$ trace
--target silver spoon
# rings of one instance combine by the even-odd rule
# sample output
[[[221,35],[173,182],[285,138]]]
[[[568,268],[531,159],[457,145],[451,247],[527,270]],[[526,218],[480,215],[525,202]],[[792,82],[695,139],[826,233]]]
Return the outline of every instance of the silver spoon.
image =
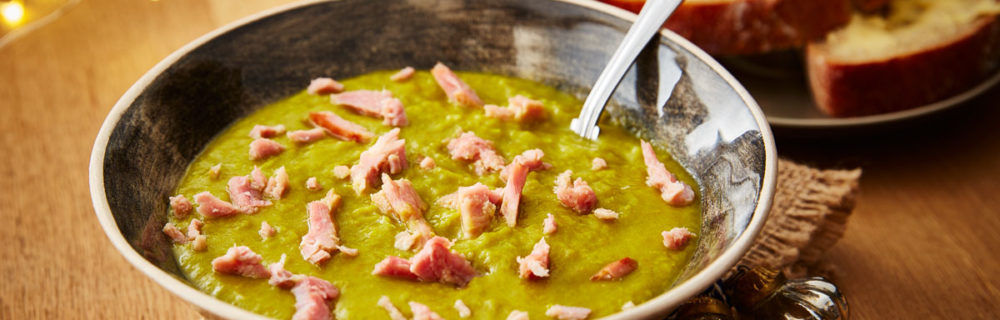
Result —
[[[638,55],[648,42],[660,29],[665,21],[683,0],[647,0],[639,14],[638,18],[630,28],[609,61],[607,65],[598,78],[584,103],[579,116],[572,120],[570,127],[574,132],[587,139],[596,140],[600,131],[597,123],[605,106],[628,69],[634,62]]]

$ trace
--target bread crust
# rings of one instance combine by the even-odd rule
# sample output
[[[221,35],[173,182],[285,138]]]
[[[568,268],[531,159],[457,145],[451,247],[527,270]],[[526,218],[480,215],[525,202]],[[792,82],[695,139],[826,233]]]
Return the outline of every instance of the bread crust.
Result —
[[[804,46],[808,41],[821,37],[830,31],[845,24],[850,20],[851,6],[848,0],[751,0],[689,1],[683,3],[665,24],[665,26],[696,44],[710,54],[722,55],[753,54]]]
[[[1000,62],[1000,20],[995,16],[980,17],[965,32],[955,35],[951,40],[917,51],[871,61],[838,61],[831,57],[824,42],[810,43],[806,49],[806,63],[809,82],[814,99],[820,110],[832,116],[841,117],[860,116],[884,113],[913,108],[935,102],[965,91],[991,74]]]

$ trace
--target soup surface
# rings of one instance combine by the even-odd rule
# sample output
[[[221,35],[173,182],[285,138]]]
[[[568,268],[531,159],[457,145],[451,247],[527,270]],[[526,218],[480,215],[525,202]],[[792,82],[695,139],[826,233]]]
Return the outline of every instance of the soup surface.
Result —
[[[208,249],[197,253],[188,245],[174,245],[174,253],[187,278],[198,288],[234,305],[274,318],[290,318],[295,311],[295,298],[289,291],[269,285],[267,279],[253,279],[213,272],[211,261],[236,245],[246,246],[262,256],[265,264],[277,262],[282,254],[287,255],[286,269],[294,273],[315,276],[329,281],[341,291],[333,310],[337,319],[386,319],[388,313],[375,305],[380,296],[387,295],[404,314],[411,316],[407,301],[420,302],[447,319],[459,319],[454,303],[459,298],[472,310],[472,319],[504,319],[513,310],[527,311],[532,318],[542,319],[547,308],[555,304],[590,308],[592,319],[620,311],[628,301],[639,304],[669,289],[695,249],[694,240],[681,250],[665,249],[661,232],[682,226],[699,235],[700,211],[698,197],[692,204],[677,208],[664,202],[657,190],[646,185],[646,170],[638,138],[614,123],[603,123],[599,141],[583,140],[568,129],[582,104],[577,98],[536,82],[491,74],[458,72],[486,103],[505,106],[508,98],[519,94],[542,102],[546,108],[547,120],[525,124],[486,117],[482,109],[451,104],[428,71],[418,71],[411,80],[399,83],[389,80],[394,71],[381,71],[342,81],[346,90],[390,90],[403,104],[410,124],[401,128],[409,166],[392,179],[408,178],[430,208],[423,214],[438,235],[453,240],[452,250],[465,256],[480,274],[463,288],[441,283],[416,282],[372,275],[373,266],[388,256],[411,257],[415,252],[395,249],[394,236],[406,228],[380,212],[370,199],[371,189],[359,196],[352,190],[350,179],[337,179],[333,173],[334,166],[357,164],[360,154],[375,142],[357,143],[328,137],[310,144],[296,145],[283,135],[273,139],[288,148],[279,155],[263,160],[248,160],[249,132],[254,125],[283,125],[290,131],[311,128],[305,120],[311,111],[329,111],[362,126],[378,136],[392,129],[379,119],[359,115],[330,102],[329,97],[302,92],[257,111],[233,124],[212,141],[190,166],[175,193],[189,198],[205,190],[226,201],[229,177],[248,175],[256,165],[268,176],[283,165],[291,180],[286,196],[252,215],[244,214],[208,220],[195,214],[170,221],[182,229],[195,217],[203,220]],[[526,150],[539,148],[552,168],[528,174],[516,227],[508,227],[498,215],[489,229],[476,239],[463,239],[459,211],[436,204],[436,199],[478,182],[497,189],[506,183],[495,173],[478,176],[468,162],[451,159],[446,143],[466,130],[492,142],[507,162]],[[319,267],[304,260],[299,251],[300,240],[308,232],[306,203],[323,198],[330,187],[343,197],[342,205],[332,213],[343,245],[360,250],[354,258],[339,252]],[[616,221],[602,221],[592,214],[582,215],[562,205],[553,191],[557,175],[567,170],[586,181],[596,193],[599,206],[621,213]],[[517,257],[527,256],[542,236],[551,247],[548,279],[528,280],[519,278]],[[637,270],[617,281],[590,281],[590,277],[605,265],[628,256],[638,262]],[[698,190],[691,176],[661,148],[657,147],[658,157],[677,178]],[[555,234],[543,235],[543,220],[551,212],[559,226]],[[257,233],[265,220],[278,231],[266,241]],[[424,156],[434,158],[437,167],[427,170],[417,165]],[[309,177],[316,177],[323,190],[311,191],[304,187]],[[594,157],[606,159],[607,169],[591,170]],[[207,172],[216,164],[221,164],[221,175],[213,180]]]

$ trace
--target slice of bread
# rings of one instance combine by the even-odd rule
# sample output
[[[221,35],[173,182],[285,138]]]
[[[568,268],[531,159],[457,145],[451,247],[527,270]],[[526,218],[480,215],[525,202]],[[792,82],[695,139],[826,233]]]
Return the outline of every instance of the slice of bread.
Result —
[[[968,89],[992,73],[1000,62],[1000,0],[892,0],[883,13],[871,15],[855,15],[848,25],[827,35],[824,41],[809,44],[806,49],[806,62],[809,81],[815,101],[822,111],[838,117],[878,114],[922,106],[951,96]]]
[[[713,55],[753,54],[804,46],[808,41],[820,38],[828,32],[850,21],[851,5],[848,0],[687,0],[675,11],[665,24],[666,27],[683,36]],[[611,2],[635,2],[624,0],[616,0]]]

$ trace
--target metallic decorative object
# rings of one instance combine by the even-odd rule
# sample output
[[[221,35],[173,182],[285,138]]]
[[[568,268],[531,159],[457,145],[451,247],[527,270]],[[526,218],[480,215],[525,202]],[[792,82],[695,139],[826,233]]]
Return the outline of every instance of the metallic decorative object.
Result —
[[[672,320],[732,320],[736,319],[733,314],[731,307],[723,301],[708,295],[702,295],[691,299],[679,306],[671,317]]]
[[[761,267],[750,268],[745,266],[740,266],[735,274],[723,283],[725,293],[731,303],[741,314],[745,314],[755,319],[805,319],[828,320],[849,320],[849,310],[847,301],[834,284],[822,277],[809,277],[789,280],[780,271]]]

